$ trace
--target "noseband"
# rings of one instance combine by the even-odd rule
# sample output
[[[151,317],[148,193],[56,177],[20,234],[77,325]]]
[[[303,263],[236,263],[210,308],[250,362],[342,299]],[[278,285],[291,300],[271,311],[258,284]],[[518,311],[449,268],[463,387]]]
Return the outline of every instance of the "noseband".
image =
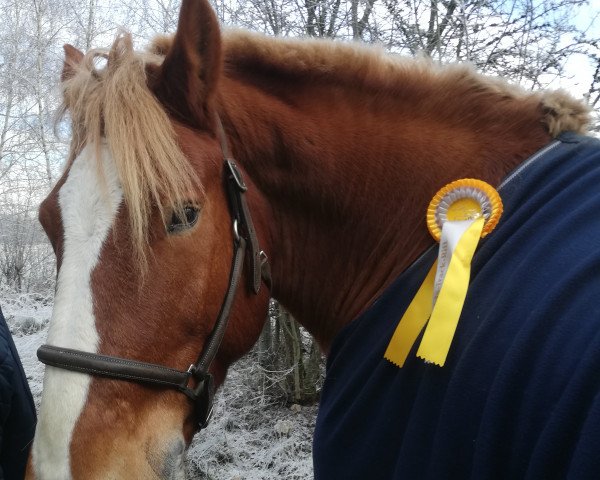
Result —
[[[194,404],[199,429],[206,427],[212,414],[215,388],[213,376],[209,371],[211,365],[216,356],[225,332],[230,312],[242,273],[246,251],[250,270],[249,280],[250,288],[257,295],[263,279],[270,288],[270,272],[266,255],[261,251],[245,197],[247,189],[240,171],[231,156],[220,119],[217,116],[217,127],[225,160],[223,166],[224,187],[227,194],[229,209],[232,219],[233,243],[233,255],[228,286],[215,324],[196,362],[190,365],[187,371],[179,370],[160,365],[48,345],[42,345],[37,352],[38,359],[46,365],[87,374],[151,385],[180,391],[190,398]]]

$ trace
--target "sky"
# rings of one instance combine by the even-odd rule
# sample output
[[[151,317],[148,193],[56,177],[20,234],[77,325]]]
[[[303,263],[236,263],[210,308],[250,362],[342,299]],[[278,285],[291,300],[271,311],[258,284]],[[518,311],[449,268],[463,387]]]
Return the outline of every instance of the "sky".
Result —
[[[554,88],[563,88],[567,90],[574,96],[579,98],[589,91],[591,80],[596,67],[590,59],[583,55],[572,55],[566,63],[565,67],[565,77],[555,79],[550,83],[549,87]],[[588,37],[600,37],[600,0],[590,0],[587,5],[580,7],[578,14],[576,17],[575,26],[582,30],[588,30]]]

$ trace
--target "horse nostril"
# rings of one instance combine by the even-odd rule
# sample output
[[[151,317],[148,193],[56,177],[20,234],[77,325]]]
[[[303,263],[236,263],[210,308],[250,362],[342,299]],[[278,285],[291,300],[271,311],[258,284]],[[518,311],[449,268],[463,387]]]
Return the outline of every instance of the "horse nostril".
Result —
[[[157,479],[164,480],[185,480],[185,468],[184,464],[185,444],[182,438],[178,438],[168,442],[162,443],[159,448],[148,446],[146,450],[146,459]]]
[[[162,474],[162,478],[166,480],[184,480],[185,478],[184,458],[185,448],[185,444],[181,438],[171,443],[171,445],[166,449],[163,460]]]

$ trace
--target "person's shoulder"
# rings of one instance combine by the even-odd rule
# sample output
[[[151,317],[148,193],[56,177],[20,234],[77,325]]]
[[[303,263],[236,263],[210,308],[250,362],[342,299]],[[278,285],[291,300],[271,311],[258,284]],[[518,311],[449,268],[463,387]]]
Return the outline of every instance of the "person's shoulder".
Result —
[[[11,362],[12,358],[12,352],[10,347],[11,341],[11,334],[7,323],[0,307],[0,365],[6,364]]]

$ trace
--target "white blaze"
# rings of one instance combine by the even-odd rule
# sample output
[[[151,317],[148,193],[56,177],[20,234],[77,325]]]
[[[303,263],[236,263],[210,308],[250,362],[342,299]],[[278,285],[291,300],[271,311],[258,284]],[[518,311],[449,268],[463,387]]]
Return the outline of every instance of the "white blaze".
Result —
[[[95,325],[91,284],[91,275],[98,261],[103,244],[110,230],[122,199],[122,191],[115,166],[106,146],[102,145],[100,149],[104,178],[100,178],[95,158],[95,146],[86,146],[74,161],[66,179],[58,194],[58,198],[64,232],[62,262],[58,276],[55,300],[47,341],[51,345],[96,352],[99,340]],[[66,480],[71,478],[69,450],[73,429],[86,401],[91,377],[85,374],[77,373],[46,366],[41,406],[33,448],[33,464],[37,480]]]

